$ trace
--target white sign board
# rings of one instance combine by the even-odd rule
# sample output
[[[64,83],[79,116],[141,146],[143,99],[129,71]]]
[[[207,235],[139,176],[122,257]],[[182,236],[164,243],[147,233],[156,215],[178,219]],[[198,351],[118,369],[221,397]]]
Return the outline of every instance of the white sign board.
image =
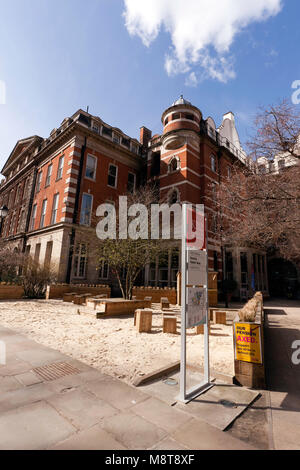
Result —
[[[203,393],[213,386],[210,380],[209,359],[208,305],[208,299],[207,290],[208,284],[207,259],[208,255],[207,248],[207,222],[205,217],[203,205],[195,205],[183,204],[182,233],[182,258],[181,262],[182,270],[182,291],[181,340],[180,390],[179,400],[186,403]],[[187,391],[187,340],[186,342],[187,329],[200,325],[204,324],[204,378],[201,383]]]
[[[190,287],[187,289],[186,320],[186,328],[191,328],[197,326],[201,324],[205,321],[206,315],[206,289],[202,288],[194,287],[196,288]]]
[[[200,251],[188,251],[187,262],[188,260],[187,281],[188,286],[206,286],[207,280],[207,255],[205,251]]]

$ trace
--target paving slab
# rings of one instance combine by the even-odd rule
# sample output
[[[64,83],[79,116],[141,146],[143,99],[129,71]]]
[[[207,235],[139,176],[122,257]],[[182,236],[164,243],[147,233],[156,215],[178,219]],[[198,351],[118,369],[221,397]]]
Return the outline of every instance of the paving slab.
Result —
[[[0,447],[1,450],[42,450],[53,445],[57,442],[65,439],[75,431],[74,427],[58,414],[51,406],[44,402],[39,402],[28,406],[12,410],[6,413],[0,414],[0,436],[1,434]]]
[[[91,393],[80,390],[75,390],[68,393],[58,395],[57,394],[47,399],[47,402],[53,406],[60,414],[68,419],[76,428],[80,430],[88,428],[100,422],[104,418],[116,415],[119,411],[104,401],[98,398]]]
[[[6,412],[6,411],[25,406],[45,399],[53,395],[53,391],[46,383],[42,383],[31,386],[25,387],[15,390],[3,393],[0,396],[0,413]]]
[[[185,405],[177,402],[176,408],[182,409],[186,412],[221,430],[225,430],[255,399],[259,396],[259,392],[254,391],[228,384],[215,384],[212,388],[189,403]]]
[[[59,393],[63,393],[69,389],[76,389],[82,387],[84,387],[87,383],[97,381],[101,378],[101,373],[95,369],[90,371],[81,372],[77,374],[69,375],[48,382],[49,386],[54,392]]]
[[[106,431],[113,435],[116,440],[120,442],[129,449],[142,450],[152,447],[160,442],[167,434],[165,431],[142,418],[130,412],[124,412],[110,418],[104,419],[102,426]]]
[[[187,447],[180,443],[169,437],[163,439],[160,443],[154,446],[151,450],[165,450],[163,451],[172,450],[180,450],[184,451],[189,450]]]
[[[55,445],[50,450],[114,450],[126,450],[126,447],[114,439],[112,435],[108,433],[104,430],[98,425],[88,429],[75,434],[66,440]]]
[[[183,426],[170,436],[178,442],[184,445],[190,449],[197,450],[254,450],[254,448],[239,440],[234,438],[214,427],[200,420],[192,420],[192,421]]]
[[[176,404],[180,390],[180,372],[175,372],[168,374],[162,378],[151,383],[148,383],[138,388],[142,391],[158,398],[166,403],[171,406]],[[190,370],[188,370],[187,377],[187,389],[191,388],[195,386],[203,381],[204,377],[201,373]],[[168,378],[175,380],[174,385],[168,385],[165,380]]]
[[[2,377],[9,376],[13,376],[27,372],[31,370],[33,366],[29,363],[19,359],[20,358],[13,358],[7,357],[6,364],[4,365],[0,365],[0,376]]]
[[[159,400],[151,397],[145,401],[136,405],[132,407],[130,411],[140,416],[165,430],[170,433],[175,431],[179,427],[186,423],[192,419],[190,415],[166,404]]]
[[[32,365],[32,367],[37,367],[52,363],[59,362],[63,362],[68,361],[69,357],[63,354],[58,351],[45,349],[39,350],[38,355],[36,349],[33,349],[24,351],[15,354],[22,360]]]
[[[0,386],[1,394],[7,392],[16,390],[22,388],[22,386],[15,378],[15,377],[8,376],[6,377],[0,377]]]
[[[42,383],[42,379],[37,376],[33,371],[31,371],[18,375],[15,376],[15,380],[16,378],[22,385],[27,386],[35,385],[41,383]]]
[[[103,376],[101,380],[93,382],[87,384],[85,388],[91,392],[99,398],[106,401],[116,408],[120,410],[127,409],[135,405],[140,402],[145,401],[148,397],[147,395],[137,390],[133,387],[126,384],[116,379],[110,378]]]

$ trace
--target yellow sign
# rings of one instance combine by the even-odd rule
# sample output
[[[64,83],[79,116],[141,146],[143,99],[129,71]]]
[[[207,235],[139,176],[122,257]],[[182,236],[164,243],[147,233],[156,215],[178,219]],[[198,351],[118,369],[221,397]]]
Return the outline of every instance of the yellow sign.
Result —
[[[236,360],[253,363],[262,364],[261,343],[260,326],[255,324],[243,323],[235,323],[235,354]]]

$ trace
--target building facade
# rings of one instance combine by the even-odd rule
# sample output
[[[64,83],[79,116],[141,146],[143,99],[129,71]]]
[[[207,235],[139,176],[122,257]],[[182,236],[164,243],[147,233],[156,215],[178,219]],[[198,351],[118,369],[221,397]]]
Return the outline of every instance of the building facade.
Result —
[[[268,292],[266,255],[247,248],[234,249],[223,245],[218,229],[217,188],[223,178],[230,178],[233,166],[253,166],[253,162],[247,157],[240,143],[233,113],[224,114],[222,125],[217,128],[212,118],[204,118],[200,109],[181,97],[162,113],[163,134],[152,136],[151,130],[141,126],[139,141],[126,135],[120,130],[105,123],[101,119],[81,110],[63,121],[59,128],[53,130],[47,139],[36,136],[18,141],[1,172],[5,178],[0,185],[0,207],[6,206],[9,212],[2,225],[1,238],[14,249],[29,253],[39,263],[56,265],[59,282],[85,283],[112,282],[108,265],[98,266],[90,241],[95,234],[96,210],[99,205],[106,202],[115,202],[119,196],[141,184],[152,183],[158,188],[161,201],[200,204],[204,204],[208,221],[209,270],[218,272],[220,283],[224,278],[235,279],[238,285],[237,294],[251,290],[251,280],[254,269],[256,289]],[[180,268],[180,244],[176,242],[165,257],[146,267],[142,282],[147,285],[166,287],[176,286],[176,276]]]

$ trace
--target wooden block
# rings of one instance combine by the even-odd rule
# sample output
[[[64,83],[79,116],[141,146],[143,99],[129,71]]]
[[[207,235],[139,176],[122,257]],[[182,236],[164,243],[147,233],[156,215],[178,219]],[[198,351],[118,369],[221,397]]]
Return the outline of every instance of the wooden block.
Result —
[[[226,311],[221,311],[218,310],[214,311],[214,322],[215,324],[219,324],[226,325],[227,324],[226,317]]]
[[[161,300],[161,308],[162,310],[170,307],[170,304],[168,298],[166,298],[162,297]]]
[[[200,325],[199,324],[196,328],[196,335],[203,335],[204,333],[204,324]],[[210,326],[209,324],[208,329],[209,335],[210,333]]]
[[[75,293],[65,293],[63,296],[63,302],[72,302],[74,297],[77,294]]]
[[[75,295],[73,298],[73,303],[77,305],[81,305],[85,303],[85,297],[81,295]]]
[[[165,316],[164,314],[163,319],[163,333],[176,334],[177,332],[177,318],[175,317],[169,316]]]
[[[147,333],[151,332],[152,328],[152,310],[143,310],[139,309],[135,311],[136,321],[135,325],[139,333],[143,333],[141,332]]]

